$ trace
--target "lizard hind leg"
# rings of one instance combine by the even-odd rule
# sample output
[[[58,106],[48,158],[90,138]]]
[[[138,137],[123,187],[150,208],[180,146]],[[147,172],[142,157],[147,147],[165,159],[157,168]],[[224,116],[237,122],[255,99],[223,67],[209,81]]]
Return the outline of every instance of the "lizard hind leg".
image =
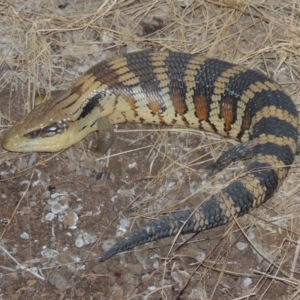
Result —
[[[253,144],[251,140],[245,142],[237,144],[222,154],[221,155],[215,163],[211,167],[207,168],[209,177],[216,174],[221,171],[231,163],[238,160],[246,159],[251,158],[252,154]]]

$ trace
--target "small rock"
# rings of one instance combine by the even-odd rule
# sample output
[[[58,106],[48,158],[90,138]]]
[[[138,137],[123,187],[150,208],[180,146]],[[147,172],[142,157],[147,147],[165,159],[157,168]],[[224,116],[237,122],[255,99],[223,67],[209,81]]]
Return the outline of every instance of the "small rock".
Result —
[[[77,220],[78,222],[78,217],[76,213],[72,211],[71,211],[67,213],[63,220],[63,223],[65,226],[72,227],[76,226]]]
[[[243,285],[247,287],[249,287],[252,283],[252,279],[248,277],[243,280]]]
[[[51,249],[45,248],[47,249],[42,250],[41,253],[42,257],[44,257],[50,260],[50,259],[54,259],[59,253],[58,251]]]
[[[69,207],[68,202],[66,199],[61,200],[56,202],[53,201],[51,204],[49,203],[51,206],[51,211],[55,214],[57,214],[65,211]]]
[[[64,291],[72,286],[71,283],[70,279],[72,278],[73,273],[66,267],[62,267],[58,269],[57,269],[52,273],[50,274],[48,279],[51,284],[61,291]]]
[[[29,234],[25,232],[24,232],[19,236],[23,239],[29,239]]]
[[[236,246],[240,251],[245,251],[243,250],[247,249],[248,245],[247,243],[239,242],[238,243],[237,241]]]
[[[86,245],[93,243],[97,240],[97,238],[96,236],[83,231],[81,231],[78,235],[75,241],[75,245],[79,248],[80,248]]]
[[[55,219],[55,214],[53,213],[49,213],[45,216],[45,220],[47,221],[51,221],[49,222],[53,221],[54,217]]]

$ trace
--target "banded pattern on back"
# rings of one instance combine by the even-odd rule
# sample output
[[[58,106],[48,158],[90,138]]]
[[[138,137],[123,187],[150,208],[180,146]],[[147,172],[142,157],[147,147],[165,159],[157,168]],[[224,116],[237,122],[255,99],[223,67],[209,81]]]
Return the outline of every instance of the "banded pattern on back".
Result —
[[[154,222],[134,232],[111,248],[99,261],[103,261],[118,253],[147,242],[176,234],[180,231],[184,233],[196,232],[224,224],[236,217],[241,216],[263,203],[272,196],[286,176],[295,156],[298,136],[298,114],[294,103],[273,80],[258,72],[226,62],[197,55],[174,52],[136,52],[105,61],[93,67],[65,93],[40,105],[16,123],[3,139],[3,147],[12,151],[57,151],[70,147],[98,128],[100,143],[107,143],[105,150],[111,146],[112,124],[128,122],[172,125],[198,128],[243,142],[221,157],[217,164],[221,169],[236,158],[252,157],[244,174],[198,207],[174,214]],[[106,130],[110,133],[105,137],[100,135]]]

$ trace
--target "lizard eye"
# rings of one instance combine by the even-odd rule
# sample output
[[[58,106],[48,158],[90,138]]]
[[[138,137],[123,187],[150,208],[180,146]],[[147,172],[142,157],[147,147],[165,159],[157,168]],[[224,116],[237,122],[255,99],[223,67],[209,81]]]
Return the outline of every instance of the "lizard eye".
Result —
[[[42,138],[47,137],[51,137],[57,134],[61,134],[62,133],[69,127],[67,118],[66,120],[65,118],[64,120],[53,123],[44,127],[30,132],[24,135],[28,138],[31,139],[32,139],[40,137]]]

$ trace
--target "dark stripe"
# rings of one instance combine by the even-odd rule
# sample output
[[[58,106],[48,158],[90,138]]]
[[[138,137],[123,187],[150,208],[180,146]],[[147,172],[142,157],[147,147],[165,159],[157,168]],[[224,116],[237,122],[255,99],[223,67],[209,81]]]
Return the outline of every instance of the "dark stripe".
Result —
[[[232,76],[226,86],[224,92],[221,96],[220,107],[222,107],[230,100],[231,105],[232,109],[232,117],[231,124],[233,124],[237,119],[237,105],[240,100],[241,95],[248,89],[250,85],[255,83],[258,81],[258,77],[262,77],[261,76],[265,79],[265,78],[262,74],[255,72],[251,70],[245,70],[244,72],[240,72]],[[219,116],[220,118],[223,116]]]
[[[85,125],[79,129],[79,132],[83,130],[89,126],[91,128],[96,124],[98,120],[94,121],[93,123],[86,125]]]
[[[275,83],[272,79],[268,78],[263,74],[259,72],[252,70],[246,70],[243,72],[241,72],[233,76],[232,76],[230,80],[226,86],[226,90],[224,96],[233,97],[238,100],[242,94],[247,90],[249,89],[250,85],[259,83],[263,83],[267,81],[271,83]],[[279,91],[275,91],[276,93]]]
[[[253,206],[253,201],[254,201],[252,193],[254,191],[249,191],[242,183],[237,180],[238,181],[235,181],[224,189],[224,194],[232,199],[237,210],[241,210],[240,211],[237,216],[241,216],[249,212],[249,211]]]
[[[201,211],[203,212],[205,219],[209,221],[208,222],[206,229],[212,228],[220,225],[225,223],[224,222],[228,219],[225,217],[223,209],[220,206],[220,202],[215,196],[204,202],[201,206]]]
[[[170,92],[170,96],[174,104],[175,109],[177,114],[178,113],[181,115],[186,114],[188,110],[185,99],[186,94],[187,90],[187,84],[184,80],[184,77],[187,66],[192,56],[193,55],[188,55],[184,53],[171,52],[167,58],[166,57],[165,63],[167,70],[167,74],[170,81],[169,88]]]
[[[56,101],[55,105],[58,105],[63,102],[71,95],[73,94],[71,93],[69,94],[63,98],[59,101]],[[56,99],[62,96],[62,94],[61,94],[56,97],[54,98]],[[81,84],[80,87],[82,86]],[[75,102],[77,101],[76,99]],[[68,92],[67,90],[66,92]]]
[[[93,128],[92,127],[99,121],[97,120],[95,120],[94,122],[89,125],[89,127]]]
[[[68,109],[70,107],[78,101],[78,98],[77,98],[72,102],[68,104],[68,105],[63,107],[62,110],[64,109]],[[61,100],[60,102],[62,102]]]
[[[289,121],[282,120],[275,117],[265,117],[258,121],[253,127],[253,136],[254,138],[259,137],[262,133],[267,134],[274,135],[277,137],[284,137],[291,138],[296,142],[297,142],[298,136],[298,130],[291,124],[287,122]]]
[[[207,59],[201,66],[197,71],[197,74],[195,79],[196,83],[194,97],[201,95],[206,97],[211,103],[211,97],[213,93],[214,88],[214,84],[220,75],[227,70],[233,67],[234,65],[230,63],[213,59]]]
[[[267,163],[262,163],[254,161],[255,162],[250,163],[248,167],[246,168],[246,172],[250,172],[255,175],[255,176],[260,182],[261,186],[265,187],[264,192],[264,200],[266,200],[271,197],[274,193],[278,185],[278,175],[276,171],[266,162]]]
[[[109,90],[117,95],[129,95],[131,98],[133,94],[134,96],[133,88],[140,84],[130,85],[126,85],[119,80],[119,76],[114,69],[112,71],[110,64],[111,60],[107,61],[104,61],[93,67],[86,74],[92,74],[97,77],[97,80],[103,84],[107,85],[109,88]],[[151,75],[153,78],[153,71],[149,62],[149,54],[145,52],[139,52],[126,55],[128,69],[134,73],[138,77],[141,82],[142,90],[145,85],[153,85],[153,82],[150,84],[151,80],[150,81]],[[89,99],[89,100],[82,109],[82,111],[78,119],[86,117],[99,103],[101,99],[105,93],[101,92],[94,96]],[[146,97],[150,97],[149,92]],[[125,73],[121,76],[123,76],[127,73]],[[152,92],[154,91],[152,88]]]
[[[99,93],[88,99],[87,103],[83,106],[85,107],[80,108],[76,111],[73,113],[76,114],[79,109],[82,109],[82,111],[77,120],[79,120],[86,117],[88,114],[92,112],[95,107],[99,105],[100,100],[102,99],[105,94],[104,92],[99,92]]]
[[[263,74],[259,72],[252,70],[247,70],[244,72],[238,73],[232,77],[226,86],[225,91],[222,97],[220,104],[222,107],[223,102],[227,101],[227,99],[232,99],[233,114],[233,118],[232,123],[236,122],[237,116],[237,104],[244,92],[248,90],[251,85],[255,85],[259,83],[263,83],[268,82],[273,84],[277,84],[273,80],[267,77]],[[253,97],[249,99],[248,103],[246,104],[245,115],[248,115],[251,119],[255,116],[257,112],[261,111],[264,107],[273,105],[274,106],[283,109],[285,109],[293,115],[297,117],[297,113],[294,108],[294,107],[290,105],[290,98],[284,93],[280,90],[263,90],[260,92],[255,93]],[[240,132],[239,137],[244,133]],[[243,128],[243,132],[246,128]]]
[[[78,132],[80,132],[84,130],[87,126],[88,125],[84,125],[83,127],[78,130]]]
[[[233,68],[234,64],[227,62],[222,61],[215,59],[207,59],[200,67],[197,71],[197,75],[195,77],[196,86],[195,86],[193,98],[195,104],[195,100],[204,97],[203,99],[207,99],[209,109],[212,102],[211,98],[213,94],[214,88],[214,84],[223,72],[227,70]],[[221,96],[224,97],[224,95]]]
[[[291,148],[287,145],[282,146],[271,142],[268,143],[262,144],[260,145],[256,145],[253,149],[253,151],[254,155],[259,154],[259,153],[263,155],[270,155],[275,157],[286,165],[291,165],[294,159],[294,154]]]
[[[159,82],[156,77],[154,73],[154,69],[152,61],[149,52],[138,52],[126,55],[128,65],[127,66],[134,75],[139,78],[140,84],[139,84],[148,102],[150,102],[155,105],[159,107],[160,112],[164,112],[167,108],[164,100],[159,93],[160,89]],[[133,95],[133,92],[127,91],[132,95]]]
[[[118,76],[114,71],[110,69],[110,65],[109,62],[113,61],[111,60],[105,60],[97,64],[90,69],[86,72],[86,75],[90,75],[89,74],[96,77],[97,78],[96,81],[98,81],[102,83],[106,83],[116,81],[117,83],[118,79]]]
[[[283,91],[279,90],[263,90],[260,92],[255,94],[253,98],[250,99],[246,106],[246,111],[248,111],[251,117],[255,116],[257,112],[261,111],[264,107],[273,106],[274,106],[279,109],[285,110],[290,114],[295,117],[298,117],[298,113],[295,107],[293,102],[291,100]]]
[[[132,72],[138,77],[141,82],[141,84],[144,84],[147,88],[150,84],[150,86],[156,86],[157,91],[158,89],[159,85],[155,85],[156,78],[153,72],[153,65],[151,59],[151,58],[148,52],[136,52],[138,53],[134,53],[126,55],[127,62],[127,66],[130,70]]]
[[[273,80],[267,77],[263,74],[259,72],[252,70],[246,70],[245,72],[239,73],[233,76],[230,80],[226,86],[225,92],[222,96],[222,99],[220,103],[221,107],[223,103],[227,101],[228,98],[232,100],[233,116],[232,123],[236,122],[237,116],[237,104],[242,94],[249,89],[250,85],[255,85],[258,83],[263,83],[268,82],[273,84],[277,84]],[[251,120],[255,116],[257,112],[261,111],[264,107],[273,106],[283,109],[287,111],[296,118],[298,114],[293,104],[288,96],[282,91],[278,89],[279,90],[263,90],[259,92],[255,93],[253,97],[248,100],[244,114],[247,119]],[[237,138],[240,139],[243,135],[245,130],[249,129],[245,124],[241,127],[241,131],[238,133]],[[249,124],[250,127],[250,121]]]
[[[98,64],[94,66],[86,72],[86,75],[90,74],[98,78],[93,82],[98,81],[102,84],[104,84],[111,88],[112,88],[116,91],[119,90],[121,91],[126,89],[123,84],[119,82],[119,75],[113,70],[111,68],[108,59],[107,61],[103,61]],[[79,120],[85,117],[99,104],[101,99],[103,98],[106,93],[105,91],[101,91],[92,97],[88,99],[87,103],[82,107],[80,107],[72,113],[75,114],[82,109],[82,111],[77,120]],[[83,85],[83,83],[78,87],[75,88],[77,89]]]
[[[132,96],[133,92],[130,86],[126,85],[118,79],[121,77],[117,74],[115,70],[111,69],[110,63],[114,61],[115,60],[108,60],[106,61],[101,62],[93,67],[89,70],[88,70],[87,74],[91,74],[97,78],[95,81],[99,81],[102,84],[107,85],[111,92],[113,92],[117,95],[121,95],[128,94]],[[129,65],[127,67],[130,69]]]

